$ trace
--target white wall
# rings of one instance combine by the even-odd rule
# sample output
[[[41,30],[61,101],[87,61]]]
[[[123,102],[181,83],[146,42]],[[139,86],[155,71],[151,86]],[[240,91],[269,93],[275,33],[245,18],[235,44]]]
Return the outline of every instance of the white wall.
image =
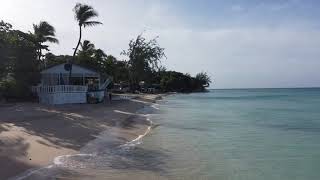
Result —
[[[62,104],[76,104],[87,103],[86,92],[74,92],[70,93],[43,93],[39,94],[39,99],[40,103],[47,104],[51,104],[55,105]]]

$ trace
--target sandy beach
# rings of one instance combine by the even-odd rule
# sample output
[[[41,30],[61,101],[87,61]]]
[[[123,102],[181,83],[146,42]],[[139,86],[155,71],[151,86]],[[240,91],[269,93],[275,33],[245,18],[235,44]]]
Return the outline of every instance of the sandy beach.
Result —
[[[84,146],[89,142],[94,139],[102,132],[116,128],[122,144],[129,141],[144,133],[150,124],[144,120],[135,120],[133,117],[136,111],[153,102],[161,96],[155,95],[141,95],[132,100],[115,100],[110,103],[96,104],[82,104],[54,106],[43,105],[36,103],[27,103],[5,104],[0,104],[0,167],[0,179],[6,179],[22,173],[29,169],[43,167],[52,163],[55,157],[68,154],[76,154]]]

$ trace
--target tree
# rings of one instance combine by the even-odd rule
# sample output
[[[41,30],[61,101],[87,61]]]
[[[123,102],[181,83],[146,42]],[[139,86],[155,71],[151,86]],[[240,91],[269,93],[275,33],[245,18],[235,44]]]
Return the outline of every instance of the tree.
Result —
[[[104,61],[103,62],[103,71],[107,74],[113,77],[113,81],[116,82],[128,82],[129,77],[129,73],[127,63],[126,61],[120,61],[116,59],[117,58],[111,55],[108,55]]]
[[[1,80],[7,75],[9,67],[11,50],[9,49],[11,49],[8,42],[9,42],[10,36],[12,29],[12,25],[3,21],[0,21],[0,80]]]
[[[92,53],[93,53],[94,48],[95,50],[95,45],[93,44],[88,40],[84,40],[83,44],[82,42],[81,44],[82,52],[84,52],[89,53],[87,52]]]
[[[150,80],[147,74],[152,71],[156,71],[159,67],[160,61],[163,57],[165,57],[164,49],[160,47],[157,41],[157,38],[151,39],[153,40],[147,41],[141,34],[139,35],[138,35],[136,39],[129,42],[129,49],[121,53],[121,54],[129,57],[128,63],[130,76],[130,81],[132,89],[133,88],[138,85],[139,81],[143,81],[142,80],[146,81]]]
[[[0,22],[0,31],[3,32],[7,32],[11,30],[12,29],[12,25],[9,23],[7,23],[2,20]]]
[[[104,69],[107,58],[108,57],[106,53],[101,49],[96,49],[94,52],[94,59],[96,62],[97,68],[98,66],[97,70],[102,73],[106,74],[105,69]],[[108,74],[108,71],[107,72]]]
[[[198,73],[195,78],[203,87],[208,87],[212,81],[211,80],[210,76],[207,75],[207,73],[203,72],[199,73]]]
[[[49,51],[48,46],[43,44],[47,42],[54,43],[59,43],[58,39],[55,38],[55,28],[45,21],[40,21],[40,23],[38,24],[33,24],[35,42],[37,47],[37,53],[39,62],[43,56],[42,54],[42,50],[46,50]]]
[[[0,60],[1,78],[0,87],[3,95],[7,97],[20,98],[25,98],[30,97],[30,86],[36,84],[39,80],[39,61],[37,61],[37,47],[33,40],[34,39],[32,34],[28,34],[18,30],[14,30],[10,24],[1,21],[0,26]]]
[[[72,56],[66,55],[61,55],[57,56],[49,52],[45,54],[43,62],[45,63],[47,68],[57,65],[62,64],[68,61],[72,58]],[[39,69],[42,70],[42,69],[43,68]]]
[[[91,19],[98,16],[98,13],[90,6],[85,4],[77,3],[75,7],[74,6],[75,18],[78,23],[79,27],[79,39],[76,47],[74,51],[72,61],[74,61],[77,51],[81,42],[82,36],[82,28],[88,27],[91,26],[95,26],[103,23],[96,21],[92,21]],[[72,71],[72,63],[74,62],[70,62],[71,66],[69,77],[71,77]]]
[[[93,69],[103,74],[105,73],[104,70],[105,72],[104,66],[107,56],[103,50],[101,49],[95,49],[95,45],[90,42],[91,41],[86,40],[85,39],[83,43],[81,43],[81,48],[78,52],[77,54],[77,58],[75,62],[77,64]]]

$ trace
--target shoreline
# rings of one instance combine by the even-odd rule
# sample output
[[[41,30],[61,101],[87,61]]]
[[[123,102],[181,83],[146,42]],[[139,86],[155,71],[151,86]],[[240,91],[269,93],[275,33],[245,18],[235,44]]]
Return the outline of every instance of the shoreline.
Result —
[[[137,111],[147,106],[151,106],[158,99],[165,95],[137,95],[134,99],[114,101],[110,104],[106,103],[98,104],[66,105],[53,107],[32,103],[20,103],[0,109],[0,114],[5,114],[0,121],[0,142],[2,146],[0,148],[0,163],[1,167],[0,174],[0,178],[3,179],[21,176],[25,173],[30,173],[34,169],[43,168],[53,164],[57,157],[62,156],[80,154],[82,148],[99,137],[101,132],[117,132],[116,136],[120,139],[119,143],[124,144],[139,140],[151,130],[152,126],[148,120],[140,120],[143,118],[137,118]]]

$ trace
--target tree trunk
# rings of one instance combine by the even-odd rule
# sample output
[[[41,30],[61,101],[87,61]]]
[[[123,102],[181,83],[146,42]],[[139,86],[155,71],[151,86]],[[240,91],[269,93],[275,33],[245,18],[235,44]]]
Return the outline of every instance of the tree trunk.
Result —
[[[41,60],[41,51],[40,53],[41,48],[39,48],[36,50],[37,56],[37,58],[40,63]]]
[[[39,61],[41,62],[42,53],[42,49],[40,47],[39,52]]]
[[[70,65],[71,63],[71,68],[69,72],[69,84],[70,86],[70,82],[72,73],[72,65],[75,59],[75,56],[79,46],[81,42],[82,34],[82,27],[83,26],[79,25],[79,39],[76,47],[74,51],[72,59],[69,63]]]

